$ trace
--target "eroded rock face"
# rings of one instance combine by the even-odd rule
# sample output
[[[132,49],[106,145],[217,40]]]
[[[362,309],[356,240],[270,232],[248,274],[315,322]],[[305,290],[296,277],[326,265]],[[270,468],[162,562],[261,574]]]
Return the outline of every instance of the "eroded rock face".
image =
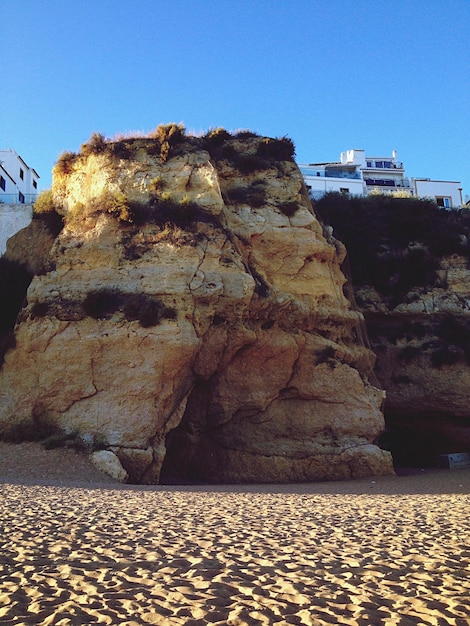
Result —
[[[386,443],[393,451],[395,462],[399,465],[435,465],[438,454],[470,450],[470,420],[469,401],[470,379],[470,274],[466,259],[455,256],[442,259],[439,274],[444,288],[417,288],[407,295],[406,300],[392,309],[374,290],[363,288],[356,292],[366,319],[372,348],[377,354],[376,373],[381,386],[388,392],[385,407],[388,434]]]
[[[55,173],[53,193],[67,224],[55,241],[46,273],[33,278],[16,330],[16,348],[8,352],[0,376],[1,404],[0,427],[7,428],[16,422],[47,421],[66,431],[103,436],[133,481],[149,483],[199,480],[219,482],[252,481],[301,481],[345,478],[392,472],[390,455],[373,444],[384,428],[381,405],[385,394],[367,381],[375,358],[357,339],[362,318],[343,295],[344,278],[339,268],[345,249],[326,240],[304,192],[302,176],[293,161],[276,161],[244,175],[230,159],[214,160],[196,139],[189,141],[166,161],[150,153],[142,140],[135,140],[131,154],[123,158],[107,153],[77,158],[65,173]],[[150,207],[169,200],[190,210],[200,209],[197,219],[179,226],[149,218]],[[146,207],[145,219],[119,215],[109,197]],[[230,141],[231,149],[251,156],[261,141],[257,139]],[[264,190],[261,197],[238,192],[255,188]]]

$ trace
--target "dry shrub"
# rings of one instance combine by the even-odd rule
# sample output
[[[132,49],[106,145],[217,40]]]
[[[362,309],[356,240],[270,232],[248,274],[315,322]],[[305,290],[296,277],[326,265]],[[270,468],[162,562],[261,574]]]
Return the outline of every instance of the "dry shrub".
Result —
[[[157,298],[144,293],[137,293],[135,294],[122,292],[117,289],[103,289],[94,291],[88,293],[82,305],[87,315],[95,319],[108,319],[117,311],[122,311],[128,321],[138,320],[141,326],[146,328],[154,326],[160,323],[162,319],[176,319],[176,313],[174,309],[166,306]]]
[[[170,123],[165,125],[159,125],[153,132],[149,134],[149,137],[157,140],[160,148],[160,157],[163,163],[167,161],[173,148],[184,140],[185,136],[185,129],[183,124]]]
[[[282,213],[288,217],[291,217],[295,214],[299,208],[299,203],[295,201],[288,201],[290,202],[285,202],[278,205],[277,206],[277,207]]]
[[[68,175],[73,171],[73,167],[79,157],[76,153],[68,151],[64,151],[59,157],[53,169],[54,174]]]
[[[131,206],[126,196],[121,192],[105,192],[100,196],[92,201],[92,206],[95,211],[108,213],[115,217],[120,221],[125,222],[132,222],[133,219]]]
[[[280,161],[288,160],[290,161],[294,160],[295,152],[295,146],[292,140],[287,137],[275,138],[263,138],[260,143],[257,150],[257,155],[262,158]]]
[[[88,156],[92,154],[101,154],[107,151],[108,144],[104,136],[100,133],[95,132],[86,143],[82,144],[81,148],[81,152],[83,156]]]

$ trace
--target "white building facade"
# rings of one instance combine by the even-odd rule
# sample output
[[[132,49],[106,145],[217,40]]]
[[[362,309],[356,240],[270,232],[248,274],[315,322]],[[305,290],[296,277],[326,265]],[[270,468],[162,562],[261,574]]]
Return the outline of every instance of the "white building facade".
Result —
[[[25,162],[13,149],[8,150],[0,150],[0,202],[4,204],[32,204],[35,200],[38,194],[38,186],[39,176],[36,171],[28,166]]]
[[[339,162],[315,163],[299,166],[313,199],[317,199],[329,192],[338,192],[350,195],[366,195],[374,193],[409,195],[410,197],[427,198],[446,208],[462,207],[462,190],[459,182],[449,181],[436,181],[429,179],[406,177],[403,163],[398,160],[395,149],[390,156],[367,156],[364,149],[352,149],[341,153]]]
[[[455,181],[436,181],[429,179],[421,179],[413,178],[414,196],[422,198],[432,198],[440,206],[450,209],[450,208],[463,206],[462,189],[459,182]]]
[[[38,194],[38,186],[39,176],[36,171],[28,166],[25,162],[15,151],[11,150],[0,150],[0,256],[5,253],[7,240],[31,222],[33,210],[32,206]]]
[[[320,163],[305,165],[299,165],[301,172],[313,198],[318,198],[330,192],[336,192],[353,195],[364,195],[364,185],[361,174],[355,167],[345,167],[339,163]]]

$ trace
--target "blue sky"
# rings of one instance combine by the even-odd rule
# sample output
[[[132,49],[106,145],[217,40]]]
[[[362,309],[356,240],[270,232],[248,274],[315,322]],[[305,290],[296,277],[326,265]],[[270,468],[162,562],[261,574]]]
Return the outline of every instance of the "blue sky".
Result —
[[[364,148],[370,156],[388,156],[395,148],[408,176],[424,176],[442,180],[461,180],[465,195],[470,193],[470,0],[226,0],[0,0],[1,15],[0,148],[13,148],[41,175],[41,188],[50,187],[52,165],[64,150],[77,151],[95,130],[109,137],[128,131],[148,132],[161,123],[183,122],[188,130],[199,131],[221,126],[231,130],[247,128],[269,136],[289,136],[295,141],[298,162],[338,160],[340,152],[349,148]]]

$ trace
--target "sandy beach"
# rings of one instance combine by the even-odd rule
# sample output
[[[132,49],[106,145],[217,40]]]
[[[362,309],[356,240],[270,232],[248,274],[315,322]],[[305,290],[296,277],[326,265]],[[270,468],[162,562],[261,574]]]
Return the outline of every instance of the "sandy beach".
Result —
[[[38,444],[0,444],[0,624],[82,625],[99,624],[223,625],[315,624],[403,624],[470,625],[470,469],[416,471],[393,477],[380,477],[346,482],[291,485],[209,486],[123,486],[98,473],[84,457],[69,450],[44,451]]]

